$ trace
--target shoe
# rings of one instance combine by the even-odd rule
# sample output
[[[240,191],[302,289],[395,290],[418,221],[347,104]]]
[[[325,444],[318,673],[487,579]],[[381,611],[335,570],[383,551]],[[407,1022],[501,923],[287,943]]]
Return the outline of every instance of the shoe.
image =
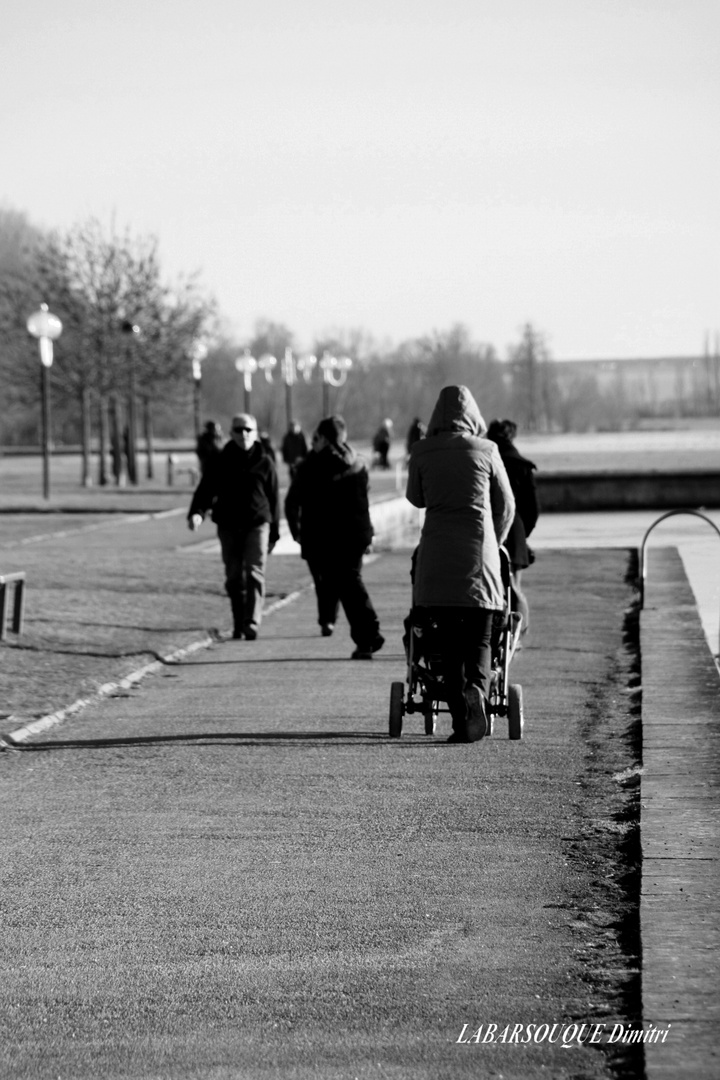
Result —
[[[351,659],[356,660],[373,660],[373,655],[372,650],[356,648],[351,655]]]
[[[351,655],[351,659],[366,660],[371,660],[374,653],[378,651],[384,646],[385,639],[378,633],[369,648],[365,648],[357,647]]]
[[[256,640],[258,635],[257,630],[253,627],[246,627],[244,630],[244,636],[246,640],[251,641]]]
[[[467,743],[471,741],[466,734],[455,731],[453,731],[446,741],[449,743]]]
[[[232,635],[232,639],[236,640],[240,640],[243,636],[243,631],[239,628],[234,628]]]
[[[488,723],[484,697],[477,686],[472,685],[464,692],[468,710],[467,727],[468,741],[473,742],[483,738],[488,732]]]
[[[326,637],[332,636],[334,629],[334,623],[326,623],[321,625],[321,636]]]

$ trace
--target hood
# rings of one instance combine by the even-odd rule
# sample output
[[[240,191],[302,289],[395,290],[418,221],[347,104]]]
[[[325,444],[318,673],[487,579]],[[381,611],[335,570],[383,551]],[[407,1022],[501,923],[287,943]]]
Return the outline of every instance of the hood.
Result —
[[[452,432],[480,436],[485,434],[487,427],[473,396],[466,386],[448,386],[442,389],[429,421],[427,435],[432,436],[444,432]]]
[[[351,471],[359,471],[362,467],[362,463],[354,449],[348,443],[342,443],[336,446],[329,444],[315,454],[319,468],[324,472],[333,476],[339,476]]]

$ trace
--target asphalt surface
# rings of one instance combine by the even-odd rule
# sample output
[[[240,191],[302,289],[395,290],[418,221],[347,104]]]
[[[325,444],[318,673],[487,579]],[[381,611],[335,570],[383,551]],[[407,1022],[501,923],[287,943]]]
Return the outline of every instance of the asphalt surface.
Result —
[[[80,713],[0,759],[2,781],[3,973],[0,1000],[5,1018],[0,1071],[11,1078],[346,1078],[498,1078],[643,1076],[641,1054],[606,1038],[616,1024],[639,1024],[637,865],[637,655],[632,632],[628,550],[544,552],[526,578],[533,616],[532,637],[513,663],[512,679],[524,687],[526,726],[524,741],[511,743],[502,731],[474,746],[448,746],[446,716],[434,738],[423,735],[420,719],[408,718],[400,741],[386,737],[390,682],[405,677],[401,624],[409,605],[407,551],[380,555],[365,570],[388,643],[372,662],[350,662],[351,643],[343,623],[330,640],[319,637],[311,590],[268,616],[258,642],[221,642]],[[582,1025],[605,1025],[592,1045]]]

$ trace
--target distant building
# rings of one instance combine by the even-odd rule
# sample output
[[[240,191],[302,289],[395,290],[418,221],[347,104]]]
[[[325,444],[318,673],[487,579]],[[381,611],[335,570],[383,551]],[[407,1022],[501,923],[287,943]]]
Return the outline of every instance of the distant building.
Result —
[[[598,393],[604,397],[612,397],[640,415],[665,416],[703,416],[720,414],[720,356],[716,354],[692,357],[668,357],[640,359],[559,360],[554,363],[554,378],[562,396],[572,393],[572,388],[589,377],[595,380]]]

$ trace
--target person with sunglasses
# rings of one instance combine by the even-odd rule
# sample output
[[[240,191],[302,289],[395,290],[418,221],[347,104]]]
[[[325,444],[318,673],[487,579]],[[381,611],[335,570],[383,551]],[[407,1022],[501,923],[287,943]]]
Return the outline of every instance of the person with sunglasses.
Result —
[[[267,557],[279,539],[280,509],[278,479],[275,465],[258,440],[257,422],[253,416],[245,413],[233,417],[230,440],[211,461],[194,494],[188,515],[189,529],[196,530],[209,510],[217,529],[225,571],[225,587],[230,600],[233,620],[233,639],[256,640],[262,619]]]

